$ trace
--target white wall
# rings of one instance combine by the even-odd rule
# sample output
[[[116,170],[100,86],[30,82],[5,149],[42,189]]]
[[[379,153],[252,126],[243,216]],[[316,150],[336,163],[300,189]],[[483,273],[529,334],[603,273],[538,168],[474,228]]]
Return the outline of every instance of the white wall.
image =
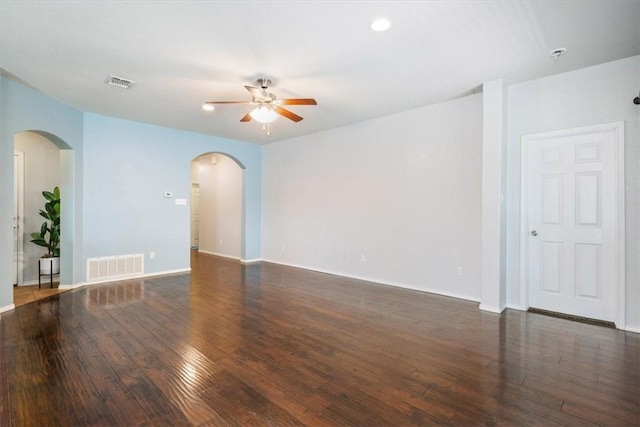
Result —
[[[39,230],[45,219],[39,215],[39,211],[44,208],[45,200],[42,195],[42,191],[52,191],[54,187],[60,185],[60,150],[56,145],[41,135],[31,132],[20,132],[15,137],[15,150],[24,152],[24,256],[23,260],[24,270],[23,284],[32,284],[38,282],[38,259],[46,253],[46,249],[30,242],[30,234]]]
[[[312,135],[267,145],[263,152],[263,259],[401,286],[477,300],[480,296],[481,220],[482,95],[469,97]],[[456,275],[456,267],[462,267],[463,276]]]
[[[232,159],[221,154],[209,154],[198,157],[193,163],[197,181],[200,185],[200,195],[199,214],[200,222],[199,251],[235,258],[241,258],[241,247],[243,172],[239,165]],[[215,164],[211,163],[213,156],[216,160]]]
[[[519,232],[520,210],[520,143],[522,135],[620,121],[625,121],[626,249],[626,302],[627,326],[640,331],[640,123],[640,107],[631,103],[640,88],[640,55],[630,58],[510,86],[508,96],[508,177],[507,200],[508,205],[507,236],[508,257],[507,262],[508,303],[513,306],[520,306],[520,245]]]

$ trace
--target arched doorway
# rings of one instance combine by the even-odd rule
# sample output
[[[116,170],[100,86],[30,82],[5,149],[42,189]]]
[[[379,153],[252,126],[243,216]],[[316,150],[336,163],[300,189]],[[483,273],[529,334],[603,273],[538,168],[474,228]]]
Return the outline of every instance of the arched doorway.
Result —
[[[223,153],[214,152],[200,155],[191,161],[191,248],[200,252],[241,260],[244,258],[245,249],[244,245],[245,191],[244,166],[237,160]]]
[[[14,279],[14,285],[32,285],[38,283],[38,260],[46,250],[30,242],[30,233],[39,230],[44,219],[38,213],[44,206],[43,191],[52,191],[57,185],[61,190],[61,229],[61,263],[59,279],[60,283],[72,283],[73,259],[73,212],[74,206],[73,151],[67,143],[55,135],[40,130],[25,130],[14,135]]]

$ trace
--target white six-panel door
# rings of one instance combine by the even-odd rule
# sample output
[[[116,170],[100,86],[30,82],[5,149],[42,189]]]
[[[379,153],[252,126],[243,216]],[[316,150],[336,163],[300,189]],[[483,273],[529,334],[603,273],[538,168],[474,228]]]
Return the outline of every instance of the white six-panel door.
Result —
[[[551,311],[616,322],[620,292],[620,217],[622,185],[619,172],[620,132],[609,128],[592,127],[583,129],[523,137],[524,192],[526,225],[524,232],[526,253],[525,262],[529,306]]]

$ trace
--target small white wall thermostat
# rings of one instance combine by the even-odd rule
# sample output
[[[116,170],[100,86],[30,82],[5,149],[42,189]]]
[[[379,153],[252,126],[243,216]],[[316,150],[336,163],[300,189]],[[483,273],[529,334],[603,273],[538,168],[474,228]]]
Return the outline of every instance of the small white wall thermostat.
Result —
[[[173,197],[173,193],[171,192],[164,192],[164,197],[167,198],[171,198]]]

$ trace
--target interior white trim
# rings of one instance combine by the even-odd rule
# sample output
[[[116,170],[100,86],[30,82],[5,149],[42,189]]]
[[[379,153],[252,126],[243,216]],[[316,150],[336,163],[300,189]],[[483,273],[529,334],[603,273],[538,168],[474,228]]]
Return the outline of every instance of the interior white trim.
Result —
[[[241,258],[225,254],[209,251],[198,249],[198,252],[210,255],[212,255],[225,258],[230,259],[241,261]]]
[[[626,327],[623,329],[626,330],[626,331],[640,334],[640,328]]]
[[[264,261],[260,258],[250,259],[245,259],[220,253],[202,250],[198,248],[198,252],[201,253],[220,257],[233,260],[240,261],[241,264],[249,264],[258,263]]]
[[[89,283],[83,282],[79,282],[81,283],[73,284],[60,284],[58,287],[58,289],[65,290],[71,290],[80,288],[88,284]],[[92,282],[89,284],[98,283],[96,282]]]
[[[480,303],[480,298],[452,292],[445,292],[435,289],[415,286],[401,283],[384,281],[373,278],[341,273],[329,270],[319,269],[318,268],[272,260],[267,259],[263,259],[264,262],[313,271],[348,278],[369,282],[377,284],[419,291],[449,297]]]
[[[162,272],[147,273],[140,275],[132,276],[128,276],[124,278],[114,278],[97,281],[87,282],[83,282],[75,284],[63,284],[59,285],[59,289],[69,290],[73,289],[77,289],[86,286],[92,286],[97,284],[112,283],[122,281],[142,279],[157,276],[158,276],[187,273],[191,272],[191,267],[188,268],[171,270],[161,271]]]
[[[521,144],[520,221],[520,305],[525,310],[529,309],[527,278],[527,272],[526,268],[528,255],[527,246],[528,227],[527,208],[528,204],[526,191],[527,175],[527,146],[536,141],[552,138],[574,136],[595,133],[613,132],[615,136],[617,183],[616,181],[617,195],[618,227],[617,239],[618,245],[616,256],[618,268],[617,292],[615,292],[614,302],[616,313],[615,326],[620,329],[625,329],[626,320],[625,307],[626,297],[625,274],[625,206],[624,199],[625,195],[624,174],[624,120],[610,123],[525,135],[521,137]]]
[[[479,308],[480,310],[495,313],[500,314],[508,307],[504,306],[499,307],[480,303]]]
[[[525,267],[527,262],[528,255],[527,244],[528,220],[526,213],[527,203],[525,202],[527,195],[525,190],[528,179],[527,169],[525,166],[527,162],[527,151],[525,145],[529,142],[525,142],[526,135],[521,138],[520,150],[521,154],[520,165],[521,174],[520,179],[520,257],[519,261],[520,269],[520,305],[525,312],[529,308],[527,278],[527,271]]]
[[[5,305],[7,306],[0,307],[0,313],[6,312],[11,310],[15,309],[15,304],[8,304],[10,305]]]
[[[24,213],[25,209],[24,204],[25,192],[24,188],[25,184],[25,156],[23,151],[14,150],[14,166],[17,160],[17,166],[14,170],[14,200],[16,201],[17,215],[17,220],[14,218],[14,224],[17,228],[17,247],[14,247],[15,254],[18,265],[24,264],[25,255],[24,242],[25,233],[24,230]],[[13,266],[17,271],[17,276],[15,284],[19,286],[24,283],[24,269],[17,266]]]
[[[32,280],[25,281],[17,285],[17,287],[21,287],[28,286],[36,285],[38,284],[38,280],[36,279]],[[43,277],[44,279],[44,276]]]

